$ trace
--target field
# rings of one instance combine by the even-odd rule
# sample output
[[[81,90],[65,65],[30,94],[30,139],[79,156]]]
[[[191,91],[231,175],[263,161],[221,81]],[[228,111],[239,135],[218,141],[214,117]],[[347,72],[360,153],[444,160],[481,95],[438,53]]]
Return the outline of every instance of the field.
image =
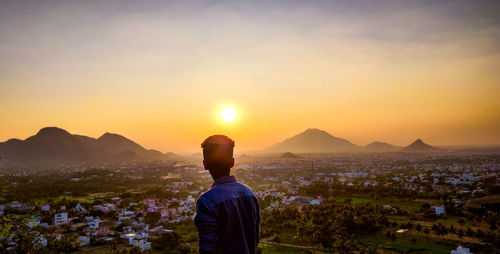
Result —
[[[445,219],[439,219],[435,222],[438,223],[449,225],[455,225],[453,226],[459,225],[459,222],[457,220],[449,218]]]
[[[261,248],[262,248],[262,253],[265,254],[276,254],[295,253],[308,253],[304,249],[287,246],[279,245],[274,245],[262,243],[258,246]]]
[[[417,241],[414,245],[409,239],[398,237],[394,242],[388,239],[383,236],[364,236],[357,239],[360,243],[369,246],[374,246],[383,249],[392,250],[405,253],[411,250],[416,251],[425,251],[429,253],[444,254],[449,254],[453,247],[434,243],[428,238],[417,238]]]
[[[397,206],[402,210],[411,213],[413,213],[421,209],[422,205],[426,202],[430,204],[438,202],[434,200],[397,200],[386,198],[375,199],[367,197],[348,197],[345,196],[341,197],[335,197],[334,200],[338,202],[344,202],[349,199],[351,204],[367,204],[380,205],[384,205],[388,204],[394,207]]]

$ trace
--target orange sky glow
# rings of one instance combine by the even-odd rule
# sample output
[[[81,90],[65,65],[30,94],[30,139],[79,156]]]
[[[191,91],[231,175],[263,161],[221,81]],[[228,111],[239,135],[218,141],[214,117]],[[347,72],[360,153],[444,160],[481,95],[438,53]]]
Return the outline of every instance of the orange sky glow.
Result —
[[[233,138],[239,151],[262,149],[309,128],[319,128],[363,146],[376,140],[404,146],[419,137],[431,145],[500,144],[500,23],[498,2],[466,1],[406,1],[396,2],[388,1],[224,2],[102,1],[12,1],[0,5],[0,142],[13,138],[26,138],[46,126],[57,126],[77,134],[98,137],[106,132],[120,133],[146,147],[164,152],[198,152],[203,139],[212,134],[225,134]],[[238,115],[234,122],[225,122],[219,117],[223,107],[234,108]]]

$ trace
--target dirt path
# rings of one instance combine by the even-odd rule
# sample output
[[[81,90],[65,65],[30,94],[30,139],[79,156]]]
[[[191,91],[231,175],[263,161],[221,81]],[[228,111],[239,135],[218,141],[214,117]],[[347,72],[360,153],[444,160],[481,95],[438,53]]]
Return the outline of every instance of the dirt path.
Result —
[[[303,249],[311,250],[313,253],[324,254],[328,253],[329,252],[325,252],[318,250],[320,248],[317,246],[307,246],[291,244],[281,243],[277,246],[283,246],[296,248]],[[274,245],[274,243],[267,241],[260,241],[263,243],[267,244]]]

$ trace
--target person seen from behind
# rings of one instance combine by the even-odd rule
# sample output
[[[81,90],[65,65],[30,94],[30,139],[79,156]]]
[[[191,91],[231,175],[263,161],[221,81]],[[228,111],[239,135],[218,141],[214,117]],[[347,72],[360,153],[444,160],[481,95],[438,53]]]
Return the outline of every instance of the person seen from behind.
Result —
[[[234,145],[234,141],[223,135],[214,135],[207,138],[201,145],[203,149],[203,162],[205,169],[209,171],[214,181],[211,189],[201,195],[197,200],[196,209],[197,210],[194,222],[198,230],[199,238],[199,251],[201,254],[210,253],[232,253],[255,254],[259,240],[260,222],[261,219],[259,203],[251,188],[238,182],[234,176],[230,175],[230,171],[234,164],[233,151]]]

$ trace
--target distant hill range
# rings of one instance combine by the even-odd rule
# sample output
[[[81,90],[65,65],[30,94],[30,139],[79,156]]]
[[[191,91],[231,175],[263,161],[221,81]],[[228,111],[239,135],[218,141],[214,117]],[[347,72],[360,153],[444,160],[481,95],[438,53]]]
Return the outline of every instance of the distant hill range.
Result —
[[[308,129],[303,132],[285,140],[270,147],[265,150],[267,152],[272,152],[281,153],[285,152],[298,153],[321,153],[344,152],[360,151],[360,147],[351,143],[347,140],[333,136],[327,132],[319,129]]]
[[[373,152],[377,153],[382,152],[431,152],[438,151],[441,149],[425,144],[420,138],[408,146],[404,147],[395,146],[387,143],[377,141],[364,146],[358,146],[345,139],[333,136],[327,132],[319,129],[307,129],[307,130],[272,146],[264,150],[265,152],[280,153],[327,153],[350,152]]]
[[[117,134],[106,133],[97,139],[85,136],[72,134],[63,129],[55,127],[47,127],[41,129],[37,134],[24,140],[15,139],[11,139],[5,142],[0,142],[0,156],[4,165],[6,160],[12,165],[20,166],[39,165],[58,165],[65,164],[69,165],[82,164],[117,163],[121,162],[144,161],[153,161],[164,160],[172,157],[172,154],[164,154],[155,150],[148,150],[129,139]]]
[[[164,160],[176,160],[182,156],[172,153],[163,154],[155,150],[148,150],[131,140],[118,134],[106,133],[97,139],[80,135],[72,134],[63,129],[55,127],[47,127],[42,129],[35,135],[24,140],[12,139],[5,142],[0,142],[0,167],[6,166],[28,166],[94,164],[129,162],[140,162]],[[345,139],[333,136],[327,132],[319,129],[308,129],[303,132],[263,150],[267,153],[280,153],[282,158],[297,158],[297,153],[327,153],[350,152],[432,152],[441,150],[425,143],[420,139],[403,148],[382,142],[374,142],[364,147],[356,145]],[[198,159],[202,159],[202,153],[197,153],[191,157]]]
[[[387,143],[381,142],[376,141],[365,146],[366,150],[370,152],[391,152],[401,150],[401,147],[392,145]]]
[[[406,152],[429,152],[441,150],[425,143],[420,139],[417,139],[417,140],[402,149],[401,151]]]

